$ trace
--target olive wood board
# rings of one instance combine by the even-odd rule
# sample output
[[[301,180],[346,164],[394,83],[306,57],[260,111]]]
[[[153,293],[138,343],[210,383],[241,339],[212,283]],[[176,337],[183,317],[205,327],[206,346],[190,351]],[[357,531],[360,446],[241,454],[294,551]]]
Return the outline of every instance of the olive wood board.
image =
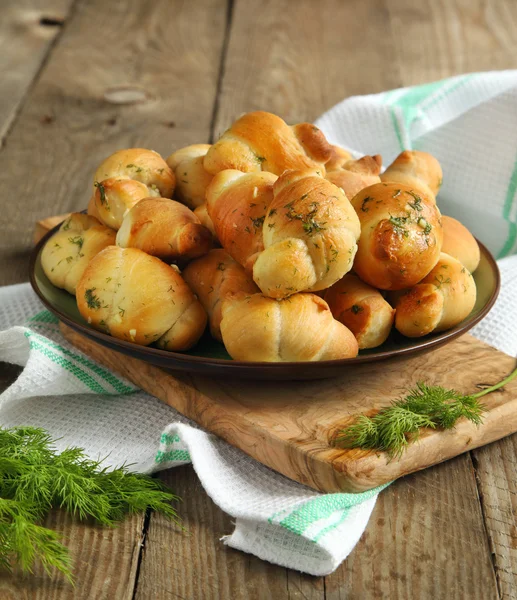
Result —
[[[175,374],[104,347],[61,324],[62,333],[72,344],[95,360],[130,380],[136,385],[265,465],[300,483],[325,492],[361,492],[446,460],[472,449],[492,442],[517,431],[517,380],[482,398],[487,409],[480,427],[462,419],[452,431],[425,430],[417,442],[411,444],[400,458],[390,460],[387,454],[357,449],[343,449],[335,446],[335,435],[359,414],[372,415],[420,381],[455,389],[462,393],[472,393],[501,380],[515,368],[515,359],[467,334],[431,352],[403,360],[358,365],[344,370],[342,375],[331,379],[311,381],[256,381],[206,377],[193,374]]]

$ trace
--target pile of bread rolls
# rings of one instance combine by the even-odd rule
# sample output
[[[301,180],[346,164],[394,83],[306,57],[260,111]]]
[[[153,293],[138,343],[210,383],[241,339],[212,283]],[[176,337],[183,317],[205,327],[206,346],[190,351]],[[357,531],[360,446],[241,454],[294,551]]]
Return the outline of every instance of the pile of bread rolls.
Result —
[[[381,346],[394,326],[403,336],[416,337],[452,328],[468,316],[475,304],[476,289],[472,274],[481,259],[476,239],[457,220],[441,216],[435,200],[443,178],[438,160],[423,151],[403,151],[381,175],[382,159],[377,155],[354,160],[346,150],[330,145],[321,131],[310,123],[288,126],[280,117],[264,112],[253,112],[238,118],[214,145],[198,144],[182,148],[164,160],[157,152],[144,149],[121,150],[104,160],[94,175],[88,214],[72,214],[43,247],[41,262],[51,283],[76,296],[79,311],[92,327],[127,341],[173,351],[187,350],[196,344],[208,325],[210,334],[224,345],[233,359],[248,361],[314,361],[355,357],[359,350]]]

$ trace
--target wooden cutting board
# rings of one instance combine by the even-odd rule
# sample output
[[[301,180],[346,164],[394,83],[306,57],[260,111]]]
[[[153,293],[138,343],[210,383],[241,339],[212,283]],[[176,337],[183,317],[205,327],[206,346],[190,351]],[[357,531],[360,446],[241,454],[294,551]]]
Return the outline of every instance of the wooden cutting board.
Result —
[[[498,351],[468,334],[432,352],[402,361],[388,361],[357,366],[343,370],[343,375],[337,378],[317,381],[289,382],[231,380],[172,373],[105,348],[62,325],[62,330],[66,338],[89,356],[130,380],[139,387],[173,407],[181,413],[267,466],[301,483],[326,492],[360,492],[443,461],[517,431],[517,379],[504,388],[482,398],[488,409],[482,425],[478,427],[467,421],[458,422],[456,429],[447,431],[428,431],[399,458],[389,461],[385,454],[369,451],[340,449],[333,444],[336,433],[361,413],[371,415],[420,381],[455,389],[462,393],[472,393],[487,385],[497,383],[515,368],[515,359]]]

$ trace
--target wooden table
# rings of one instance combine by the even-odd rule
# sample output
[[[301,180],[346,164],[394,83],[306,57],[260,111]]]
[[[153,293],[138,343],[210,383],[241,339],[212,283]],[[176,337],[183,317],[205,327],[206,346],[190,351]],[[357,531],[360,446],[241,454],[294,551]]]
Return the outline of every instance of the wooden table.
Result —
[[[151,147],[165,155],[186,144],[212,141],[239,113],[260,108],[276,112],[290,122],[311,120],[347,96],[425,82],[464,72],[517,67],[517,2],[511,0],[253,0],[3,0],[0,22],[0,111],[1,285],[26,281],[34,221],[49,215],[85,208],[93,167],[115,149],[134,146]],[[51,581],[39,569],[30,577],[0,575],[0,599],[209,599],[378,599],[382,598],[487,600],[517,597],[517,435],[398,481],[381,494],[365,534],[350,557],[330,577],[315,578],[269,564],[224,546],[218,539],[232,530],[231,520],[205,495],[190,465],[163,473],[163,479],[185,500],[179,507],[187,533],[153,515],[129,517],[118,529],[109,530],[80,524],[56,511],[46,524],[61,531],[75,561],[76,589],[59,578]],[[3,364],[0,381],[4,388],[20,370]]]

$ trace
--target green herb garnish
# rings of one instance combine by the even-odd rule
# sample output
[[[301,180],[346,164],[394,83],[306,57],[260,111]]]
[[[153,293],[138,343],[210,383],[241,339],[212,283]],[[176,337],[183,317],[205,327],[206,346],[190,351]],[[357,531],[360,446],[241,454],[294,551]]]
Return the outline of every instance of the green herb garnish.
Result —
[[[74,237],[69,237],[68,240],[69,242],[78,246],[81,250],[84,242],[84,238],[81,236],[79,235]]]
[[[367,212],[369,211],[369,207],[367,205],[370,201],[374,200],[374,198],[369,196],[362,201],[361,207],[361,211],[363,212]]]
[[[218,263],[217,270],[222,271],[224,271],[226,268],[225,264],[223,262],[219,262],[221,263]]]
[[[101,303],[99,299],[93,292],[97,289],[95,288],[90,288],[85,291],[85,300],[87,304],[88,308],[96,310],[100,308],[101,307]]]
[[[0,567],[10,571],[17,563],[24,572],[32,572],[34,564],[38,559],[50,576],[55,567],[72,582],[72,564],[67,548],[60,543],[58,533],[39,525],[51,508],[62,508],[80,519],[92,518],[102,525],[113,526],[128,513],[145,511],[148,507],[174,520],[178,518],[170,502],[176,499],[159,480],[129,472],[126,466],[109,470],[101,465],[102,461],[89,460],[82,449],[71,447],[59,453],[54,446],[54,440],[41,428],[21,427],[12,429],[0,429]]]
[[[336,441],[348,448],[357,448],[384,451],[392,458],[400,456],[409,444],[418,439],[421,428],[440,429],[452,429],[460,418],[464,418],[479,426],[482,422],[482,415],[486,410],[485,406],[479,402],[479,398],[499,389],[517,377],[517,368],[509,376],[496,384],[474,394],[463,395],[456,391],[438,386],[430,386],[421,382],[403,398],[392,402],[390,406],[381,410],[373,417],[361,415],[337,436]]]
[[[351,311],[353,314],[357,314],[363,311],[364,309],[360,306],[355,304],[351,306]]]
[[[94,185],[99,191],[100,201],[101,201],[101,205],[105,206],[108,211],[109,211],[109,205],[106,196],[105,187],[102,183],[98,182],[95,182]]]

